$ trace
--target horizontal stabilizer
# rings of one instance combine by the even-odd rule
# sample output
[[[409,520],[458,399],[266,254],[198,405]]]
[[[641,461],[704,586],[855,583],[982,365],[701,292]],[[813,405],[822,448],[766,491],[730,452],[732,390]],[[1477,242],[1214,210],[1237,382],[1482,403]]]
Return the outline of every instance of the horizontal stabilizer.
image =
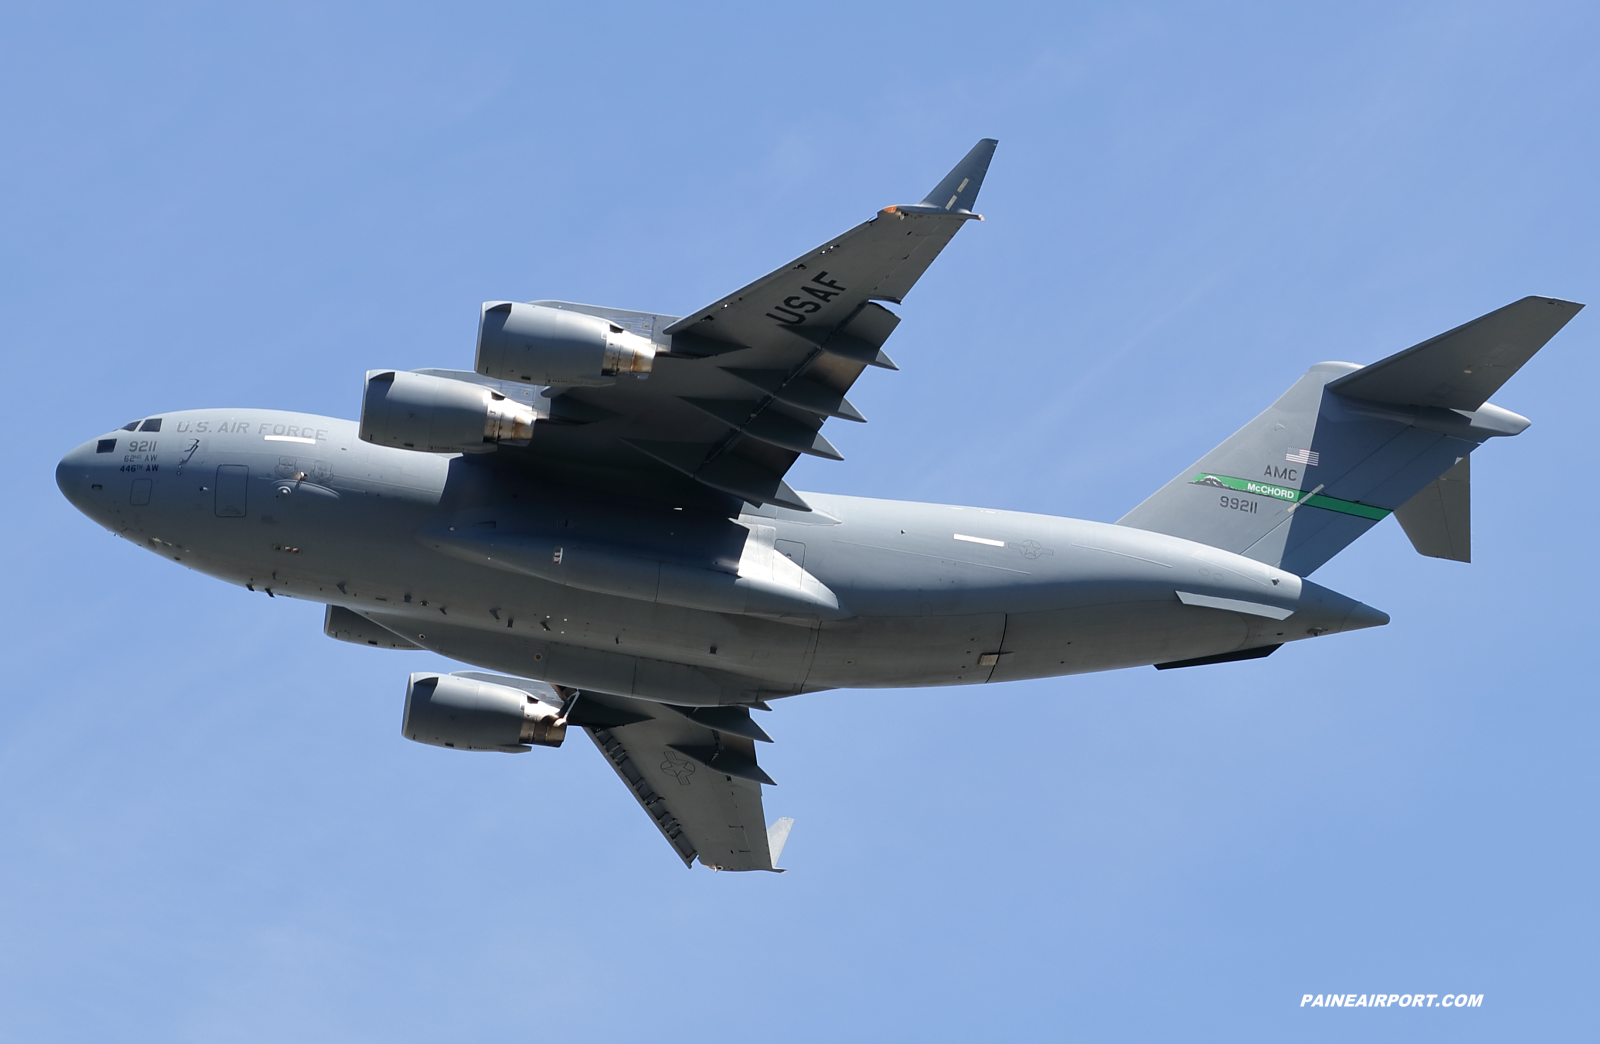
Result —
[[[1473,411],[1478,409],[1584,306],[1552,298],[1529,296],[1331,382],[1327,389],[1338,394],[1383,403]]]
[[[1395,510],[1394,515],[1417,551],[1425,556],[1461,562],[1471,562],[1470,467],[1470,457],[1463,457],[1460,461],[1436,480]]]

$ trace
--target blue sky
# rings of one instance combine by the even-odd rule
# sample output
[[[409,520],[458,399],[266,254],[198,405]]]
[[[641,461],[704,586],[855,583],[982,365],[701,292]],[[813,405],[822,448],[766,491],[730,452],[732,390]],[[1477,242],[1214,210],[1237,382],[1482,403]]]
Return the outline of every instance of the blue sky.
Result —
[[[1114,519],[1270,402],[1316,360],[1372,361],[1529,293],[1600,299],[1597,12],[1580,4],[1052,5],[239,5],[7,5],[0,15],[0,344],[10,375],[4,702],[0,731],[0,1037],[68,1041],[828,1039],[1565,1040],[1591,1030],[1597,918],[1592,441],[1596,316],[1586,311],[1495,398],[1535,426],[1474,459],[1475,564],[1425,560],[1386,522],[1317,573],[1316,580],[1393,614],[1389,627],[1300,644],[1259,662],[1157,674],[1150,669],[975,689],[820,693],[784,702],[771,717],[769,813],[796,818],[783,876],[685,872],[586,742],[518,757],[468,756],[404,742],[397,732],[405,675],[445,661],[345,646],[320,635],[321,607],[237,591],[116,540],[70,509],[52,482],[60,454],[126,419],[190,406],[262,406],[355,417],[366,368],[469,365],[479,301],[555,297],[684,314],[895,202],[916,201],[979,136],[1000,138],[980,211],[902,306],[894,373],[868,372],[851,396],[873,423],[828,432],[848,460],[800,462],[795,487]],[[1300,1010],[1303,993],[1484,993],[1478,1010]]]

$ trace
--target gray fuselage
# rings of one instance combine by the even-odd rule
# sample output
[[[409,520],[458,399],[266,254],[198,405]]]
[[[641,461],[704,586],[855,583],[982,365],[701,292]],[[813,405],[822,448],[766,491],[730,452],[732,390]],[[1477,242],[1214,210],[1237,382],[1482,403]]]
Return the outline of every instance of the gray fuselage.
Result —
[[[1080,673],[1221,654],[1388,622],[1376,610],[1274,567],[1199,543],[1122,526],[1017,512],[806,493],[814,512],[748,507],[737,520],[687,508],[610,498],[543,482],[497,466],[493,455],[430,454],[366,444],[351,421],[277,411],[212,409],[163,414],[159,432],[116,431],[69,452],[57,469],[58,484],[73,505],[116,534],[194,569],[252,590],[345,607],[419,646],[478,666],[559,684],[686,704],[736,703],[837,687],[957,685]],[[742,574],[759,541],[837,596],[835,619],[798,612],[717,612],[645,593],[626,596],[562,582],[561,555],[599,548],[618,559]],[[557,563],[540,576],[506,563],[497,548],[528,547]],[[1226,600],[1277,608],[1282,618],[1182,601]]]

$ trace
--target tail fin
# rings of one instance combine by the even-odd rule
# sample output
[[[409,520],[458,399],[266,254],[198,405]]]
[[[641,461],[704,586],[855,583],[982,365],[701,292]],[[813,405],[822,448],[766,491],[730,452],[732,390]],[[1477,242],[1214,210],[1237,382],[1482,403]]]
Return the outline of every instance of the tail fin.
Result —
[[[1315,365],[1267,410],[1119,520],[1117,524],[1169,534],[1229,550],[1305,577],[1381,520],[1396,511],[1416,547],[1424,554],[1462,560],[1468,557],[1467,455],[1490,437],[1518,435],[1531,422],[1485,401],[1583,307],[1551,298],[1528,297],[1369,366],[1333,362]]]

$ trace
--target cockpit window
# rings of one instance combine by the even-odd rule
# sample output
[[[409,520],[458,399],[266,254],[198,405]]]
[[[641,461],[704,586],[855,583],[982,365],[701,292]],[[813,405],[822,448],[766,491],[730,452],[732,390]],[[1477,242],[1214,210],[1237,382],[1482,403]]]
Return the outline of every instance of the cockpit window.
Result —
[[[113,438],[98,440],[96,453],[107,453],[114,452],[117,443],[117,439]]]
[[[123,425],[121,430],[130,431],[136,431],[140,422],[136,420]]]
[[[139,430],[142,432],[160,432],[162,423],[162,418],[157,417],[146,419]]]

